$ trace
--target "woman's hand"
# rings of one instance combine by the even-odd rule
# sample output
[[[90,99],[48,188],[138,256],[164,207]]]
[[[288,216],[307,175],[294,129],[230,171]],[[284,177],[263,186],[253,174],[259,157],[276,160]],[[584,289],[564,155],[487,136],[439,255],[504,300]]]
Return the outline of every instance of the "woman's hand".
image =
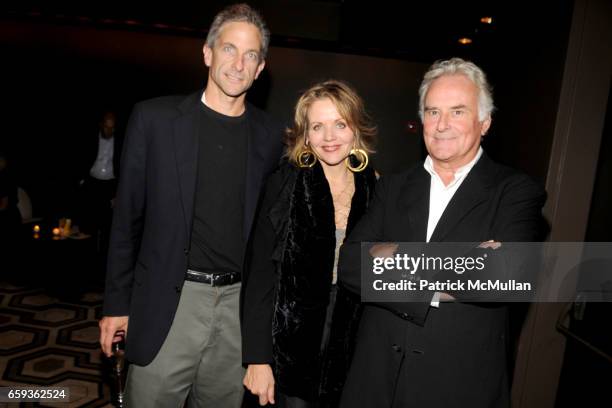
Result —
[[[243,382],[244,386],[254,394],[259,397],[259,404],[263,406],[269,403],[274,405],[274,388],[275,382],[272,370],[270,364],[249,364]]]

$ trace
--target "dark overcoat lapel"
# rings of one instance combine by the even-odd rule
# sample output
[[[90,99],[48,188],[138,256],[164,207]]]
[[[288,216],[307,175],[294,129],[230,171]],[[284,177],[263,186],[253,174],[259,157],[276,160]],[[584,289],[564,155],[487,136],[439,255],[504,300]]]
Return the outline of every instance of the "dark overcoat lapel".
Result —
[[[443,242],[447,236],[456,226],[460,224],[465,217],[469,215],[471,211],[481,203],[487,200],[489,195],[488,188],[490,180],[491,171],[490,166],[490,159],[483,153],[478,161],[469,173],[448,204],[433,232],[430,241],[433,242]],[[427,218],[424,222],[427,223]]]
[[[425,241],[426,237],[428,216],[429,212],[430,180],[429,174],[422,167],[414,172],[411,177],[407,179],[405,183],[402,187],[402,191],[399,197],[398,207],[403,215],[400,219],[408,219],[409,225],[409,230],[412,234],[411,239],[415,241]],[[405,238],[405,230],[402,225],[400,230]]]
[[[435,228],[430,239],[431,242],[443,242],[449,233],[468,215],[470,211],[488,198],[491,179],[491,167],[490,160],[484,153],[467,176],[447,206]],[[431,178],[428,172],[421,166],[405,182],[402,187],[402,191],[399,197],[398,209],[408,220],[413,242],[426,241],[427,226],[429,214],[430,188]]]
[[[198,161],[198,149],[199,145],[198,132],[198,107],[201,102],[200,97],[202,92],[198,92],[188,96],[178,107],[181,114],[175,119],[173,128],[174,132],[173,136],[177,174],[177,181],[181,194],[181,200],[183,212],[187,242],[190,242],[191,225],[193,216],[193,209],[195,198],[195,186],[197,177]]]
[[[247,241],[253,222],[255,212],[263,179],[266,153],[269,148],[269,142],[265,141],[267,132],[260,121],[255,118],[258,113],[253,109],[248,109],[247,105],[247,111],[249,126],[249,130],[247,150],[246,180],[245,187],[243,238]]]

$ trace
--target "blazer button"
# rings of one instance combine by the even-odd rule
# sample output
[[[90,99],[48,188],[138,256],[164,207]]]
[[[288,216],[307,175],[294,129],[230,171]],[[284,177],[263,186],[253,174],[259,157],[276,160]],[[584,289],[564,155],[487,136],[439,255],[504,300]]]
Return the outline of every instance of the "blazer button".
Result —
[[[398,353],[402,351],[401,347],[399,345],[395,344],[394,343],[391,347],[395,352],[399,352]]]
[[[182,289],[181,286],[177,285],[175,287],[175,291],[178,293],[180,293]]]
[[[189,254],[189,250],[186,248],[184,248],[184,254],[187,255]]]
[[[412,316],[411,316],[407,313],[401,313],[401,315],[400,316],[404,319],[409,321],[413,321],[414,320]]]

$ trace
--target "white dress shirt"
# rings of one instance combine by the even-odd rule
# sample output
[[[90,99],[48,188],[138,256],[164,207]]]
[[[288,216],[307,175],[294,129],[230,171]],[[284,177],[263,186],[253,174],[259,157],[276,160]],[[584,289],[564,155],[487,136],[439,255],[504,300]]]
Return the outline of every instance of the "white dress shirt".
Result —
[[[429,242],[434,231],[448,204],[470,171],[482,155],[482,147],[479,147],[477,154],[472,161],[456,170],[454,174],[454,179],[446,186],[434,169],[432,158],[428,155],[423,165],[425,169],[431,176],[430,189],[429,212],[426,241]],[[438,307],[439,305],[440,292],[436,292],[431,302],[431,306]]]
[[[96,160],[90,170],[90,176],[100,180],[109,180],[114,179],[113,159],[114,145],[114,137],[108,138],[103,138],[100,133],[99,137],[98,152]]]

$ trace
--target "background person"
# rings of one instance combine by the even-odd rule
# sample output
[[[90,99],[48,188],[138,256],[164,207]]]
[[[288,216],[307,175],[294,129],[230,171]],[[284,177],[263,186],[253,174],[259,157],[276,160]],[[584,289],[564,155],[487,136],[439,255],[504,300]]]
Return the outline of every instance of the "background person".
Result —
[[[95,237],[98,241],[98,249],[101,256],[100,265],[105,265],[112,217],[112,211],[117,189],[117,181],[119,177],[120,161],[122,145],[122,139],[117,133],[116,114],[112,111],[105,111],[101,118],[98,131],[96,137],[88,137],[83,149],[82,160],[83,175],[79,183],[79,191],[78,206],[74,223],[79,226],[79,230]]]

